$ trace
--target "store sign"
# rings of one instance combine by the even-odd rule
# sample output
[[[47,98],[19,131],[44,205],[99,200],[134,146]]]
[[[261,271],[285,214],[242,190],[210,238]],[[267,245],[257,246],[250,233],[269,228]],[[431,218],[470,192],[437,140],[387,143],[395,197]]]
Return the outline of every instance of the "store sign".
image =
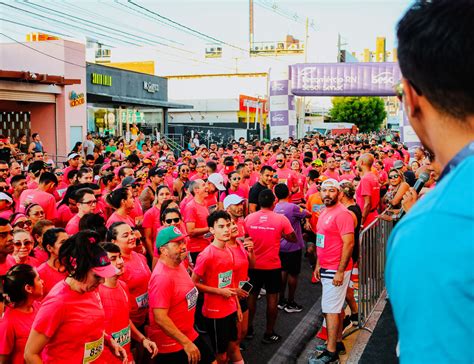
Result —
[[[159,84],[149,82],[145,81],[144,80],[143,85],[144,90],[145,90],[150,93],[154,93],[159,91]]]
[[[106,86],[112,87],[112,76],[108,75],[101,74],[95,73],[91,73],[91,83],[94,84]]]
[[[239,95],[239,110],[242,111],[247,111],[247,107],[251,113],[255,113],[258,108],[260,113],[261,111],[263,106],[264,112],[265,113],[268,111],[267,108],[267,100],[248,96],[244,95]]]
[[[85,102],[85,100],[84,93],[77,94],[75,91],[71,91],[69,95],[70,105],[72,107],[78,106],[84,104]]]

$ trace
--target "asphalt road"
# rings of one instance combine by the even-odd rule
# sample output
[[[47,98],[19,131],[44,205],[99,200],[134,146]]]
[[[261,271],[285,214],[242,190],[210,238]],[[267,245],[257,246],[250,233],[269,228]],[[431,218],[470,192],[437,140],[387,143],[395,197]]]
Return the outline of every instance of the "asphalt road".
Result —
[[[311,278],[312,272],[307,259],[303,257],[302,271],[300,275],[299,283],[296,294],[296,302],[303,306],[303,311],[299,313],[287,313],[283,310],[279,310],[275,331],[282,336],[282,340],[278,343],[272,344],[263,344],[261,341],[265,328],[266,320],[265,316],[266,308],[265,296],[258,301],[257,311],[254,322],[254,327],[255,335],[253,339],[244,341],[246,349],[243,353],[245,363],[252,364],[257,364],[270,363],[274,364],[279,362],[287,364],[295,362],[298,355],[304,348],[311,337],[314,336],[318,328],[314,321],[319,321],[320,317],[320,304],[318,301],[321,295],[321,284],[311,284]]]

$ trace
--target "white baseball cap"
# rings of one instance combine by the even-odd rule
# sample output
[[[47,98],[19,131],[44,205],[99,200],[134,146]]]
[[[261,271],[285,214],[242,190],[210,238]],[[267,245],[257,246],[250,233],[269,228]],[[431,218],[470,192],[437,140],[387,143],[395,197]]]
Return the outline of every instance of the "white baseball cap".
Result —
[[[222,175],[218,173],[214,173],[210,175],[209,174],[208,181],[209,182],[215,185],[217,189],[221,191],[225,191],[226,189],[224,185],[224,180]]]
[[[238,195],[234,194],[229,194],[231,195],[226,196],[223,202],[223,206],[226,211],[228,207],[232,205],[236,205],[246,200],[244,198]]]
[[[340,185],[338,181],[334,179],[327,179],[321,184],[321,188],[335,187],[336,188],[339,190],[340,189]]]
[[[3,192],[0,192],[0,201],[2,200],[6,201],[10,203],[13,203],[13,199],[7,194]]]

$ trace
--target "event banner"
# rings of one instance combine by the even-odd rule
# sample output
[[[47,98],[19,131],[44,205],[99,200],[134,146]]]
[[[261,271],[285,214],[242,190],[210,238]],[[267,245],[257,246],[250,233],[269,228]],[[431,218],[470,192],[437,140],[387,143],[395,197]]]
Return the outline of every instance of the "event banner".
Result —
[[[395,95],[394,89],[394,85],[400,81],[401,75],[398,63],[384,62],[386,63],[328,63],[312,64],[308,63],[291,65],[290,70],[291,93],[298,96],[390,96]]]

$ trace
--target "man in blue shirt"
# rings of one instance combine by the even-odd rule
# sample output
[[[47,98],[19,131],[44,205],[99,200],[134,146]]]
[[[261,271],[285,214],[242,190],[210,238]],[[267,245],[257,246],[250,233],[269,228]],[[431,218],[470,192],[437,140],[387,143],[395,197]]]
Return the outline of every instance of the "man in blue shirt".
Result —
[[[403,78],[399,92],[407,114],[416,133],[427,150],[434,154],[444,169],[437,186],[418,202],[397,225],[390,238],[387,250],[386,282],[399,334],[400,363],[474,363],[474,211],[474,94],[473,83],[474,35],[472,21],[474,17],[474,7],[471,0],[433,0],[416,2],[401,19],[398,28],[398,56]]]

